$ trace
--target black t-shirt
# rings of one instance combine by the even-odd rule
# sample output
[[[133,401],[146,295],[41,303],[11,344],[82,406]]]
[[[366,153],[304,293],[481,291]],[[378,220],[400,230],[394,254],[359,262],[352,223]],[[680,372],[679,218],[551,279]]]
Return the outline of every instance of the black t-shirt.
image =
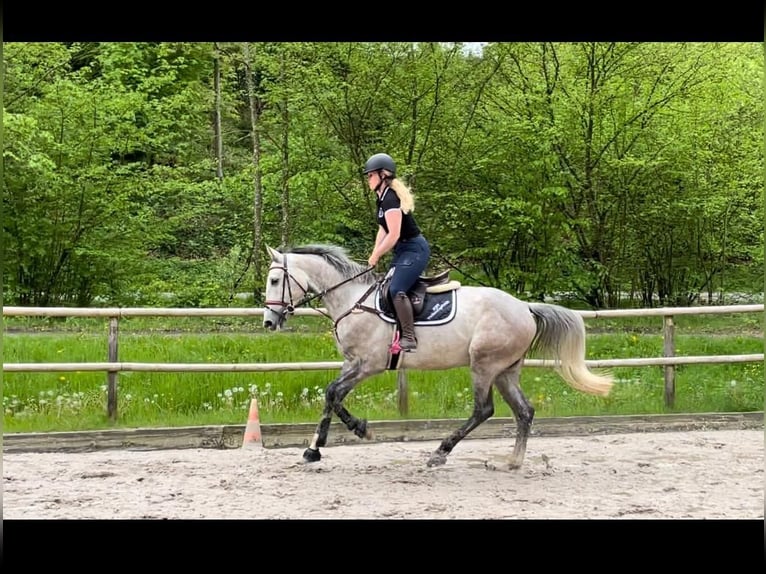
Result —
[[[385,218],[385,213],[391,209],[401,209],[401,202],[397,194],[392,188],[388,187],[384,192],[381,197],[377,198],[377,221],[388,234],[389,230]],[[411,213],[403,213],[402,216],[400,239],[410,239],[420,234],[421,232],[414,219]]]

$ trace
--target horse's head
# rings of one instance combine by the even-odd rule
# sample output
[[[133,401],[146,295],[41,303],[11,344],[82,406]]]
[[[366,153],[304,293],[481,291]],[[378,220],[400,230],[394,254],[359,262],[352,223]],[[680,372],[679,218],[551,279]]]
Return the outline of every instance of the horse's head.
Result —
[[[299,267],[294,258],[290,258],[289,265],[287,255],[267,246],[267,249],[272,261],[269,270],[266,282],[263,326],[271,331],[282,327],[288,315],[294,312],[296,306],[308,292],[308,278],[305,272]]]

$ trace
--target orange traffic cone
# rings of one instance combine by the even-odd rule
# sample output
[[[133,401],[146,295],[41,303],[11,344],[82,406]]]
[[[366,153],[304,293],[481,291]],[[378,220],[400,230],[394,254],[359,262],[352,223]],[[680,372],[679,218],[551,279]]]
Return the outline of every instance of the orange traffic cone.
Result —
[[[257,399],[253,398],[251,401],[248,419],[243,438],[242,448],[257,448],[259,449],[263,447],[262,443],[258,408]]]

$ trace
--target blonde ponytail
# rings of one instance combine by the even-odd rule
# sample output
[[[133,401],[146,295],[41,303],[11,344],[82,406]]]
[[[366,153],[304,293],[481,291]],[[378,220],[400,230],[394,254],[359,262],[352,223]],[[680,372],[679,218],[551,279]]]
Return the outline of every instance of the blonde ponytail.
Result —
[[[411,191],[403,182],[396,178],[391,181],[390,186],[396,193],[400,200],[402,212],[406,214],[414,211],[414,198]]]

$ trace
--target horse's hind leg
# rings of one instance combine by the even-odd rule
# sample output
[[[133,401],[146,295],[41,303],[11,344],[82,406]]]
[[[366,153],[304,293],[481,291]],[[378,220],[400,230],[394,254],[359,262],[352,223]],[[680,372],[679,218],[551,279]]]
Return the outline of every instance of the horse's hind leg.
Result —
[[[527,441],[534,416],[535,410],[520,389],[519,382],[523,360],[520,360],[497,376],[494,383],[499,392],[512,409],[517,425],[517,430],[514,448],[509,464],[509,469],[517,469],[521,467],[525,456]]]
[[[494,414],[494,406],[492,398],[491,378],[486,376],[479,376],[475,372],[473,376],[474,396],[474,408],[472,413],[468,420],[459,428],[449,436],[445,438],[437,449],[431,456],[426,465],[430,467],[445,464],[447,456],[460,441],[474,429],[489,418]]]

